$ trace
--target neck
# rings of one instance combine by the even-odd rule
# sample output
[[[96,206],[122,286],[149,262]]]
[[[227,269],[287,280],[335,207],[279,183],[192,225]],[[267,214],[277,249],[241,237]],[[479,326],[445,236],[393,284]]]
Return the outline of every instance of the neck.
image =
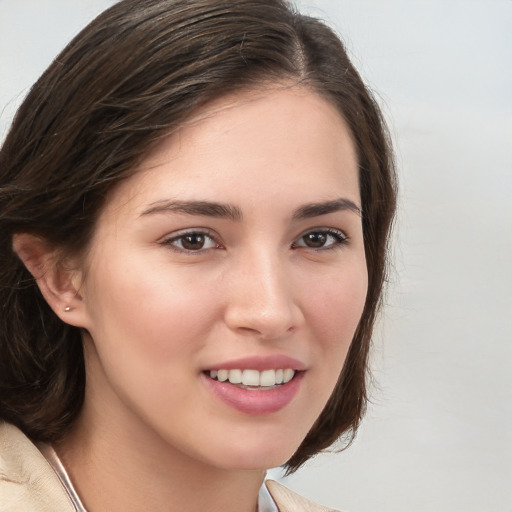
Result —
[[[265,475],[265,470],[227,469],[215,466],[174,448],[172,444],[137,420],[113,400],[102,403],[89,388],[81,413],[68,433],[55,447],[87,512],[139,512],[144,509],[159,512],[174,510],[186,512],[256,512],[258,493]]]
[[[113,512],[138,512],[143,509],[158,512],[177,510],[185,512],[209,511],[214,512],[255,512],[257,508],[257,496],[264,477],[264,471],[246,470],[223,470],[192,460],[186,455],[161,447],[152,446],[140,439],[135,441],[117,433],[115,441],[104,435],[89,436],[78,423],[65,439],[56,446],[56,450],[68,472],[75,488],[88,512],[108,511]]]

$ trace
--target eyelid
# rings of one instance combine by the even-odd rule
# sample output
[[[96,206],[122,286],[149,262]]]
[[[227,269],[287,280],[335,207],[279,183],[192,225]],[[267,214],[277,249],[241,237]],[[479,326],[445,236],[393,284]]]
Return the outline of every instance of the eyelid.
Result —
[[[349,239],[348,235],[343,231],[339,229],[330,227],[315,227],[307,230],[302,233],[297,237],[292,245],[293,249],[299,247],[319,251],[328,250],[338,248],[343,245],[347,243]],[[332,236],[336,241],[336,242],[328,245],[316,248],[305,245],[297,245],[297,241],[301,240],[307,235],[312,233],[319,233]]]
[[[220,237],[214,232],[208,228],[197,227],[199,228],[187,228],[167,235],[161,239],[159,243],[177,252],[185,254],[194,255],[201,254],[212,249],[224,248],[222,244],[219,240]],[[301,248],[310,249],[316,251],[323,251],[338,248],[348,242],[349,237],[340,229],[329,227],[314,227],[303,232],[296,238],[292,244],[292,249]],[[215,247],[210,247],[193,250],[179,247],[173,243],[181,238],[191,235],[200,235],[209,238],[215,245]],[[304,244],[298,244],[298,242],[310,233],[321,233],[333,237],[335,241],[327,245],[315,248]]]
[[[188,250],[184,248],[180,248],[172,243],[188,235],[201,235],[209,238],[217,245],[214,248],[222,248],[222,245],[217,234],[208,228],[198,227],[196,228],[187,228],[174,232],[163,237],[162,238],[159,243],[177,252],[184,254],[189,254],[191,255],[204,253],[214,247],[211,247],[203,249],[193,250]]]

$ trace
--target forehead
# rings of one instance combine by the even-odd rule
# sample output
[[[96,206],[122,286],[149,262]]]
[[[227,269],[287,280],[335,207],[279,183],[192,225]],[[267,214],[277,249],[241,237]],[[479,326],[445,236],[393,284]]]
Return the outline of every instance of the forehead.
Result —
[[[310,139],[311,144],[320,142],[312,136],[315,132],[325,140],[324,151],[333,139],[343,152],[355,158],[354,146],[350,129],[341,114],[332,102],[307,87],[274,86],[265,89],[250,90],[220,98],[211,102],[190,116],[176,132],[164,139],[148,153],[141,169],[159,164],[166,155],[177,154],[183,142],[193,143],[199,139],[203,142],[220,142],[222,138],[231,145],[241,142],[247,143],[252,139],[256,142],[264,142],[271,147],[283,142],[274,136],[284,129],[290,137]],[[333,138],[324,136],[330,131],[334,131]]]
[[[355,202],[359,202],[358,174],[356,152],[348,126],[335,107],[326,99],[304,87],[283,87],[264,91],[251,91],[225,97],[213,102],[194,115],[175,132],[161,140],[149,153],[133,176],[121,184],[107,203],[107,207],[120,199],[123,204],[138,202],[141,206],[165,193],[177,199],[197,199],[197,194],[208,196],[199,198],[222,200],[235,204],[247,196],[262,203],[303,196],[305,201],[311,200],[307,195],[319,195],[318,200],[326,200],[348,195]]]

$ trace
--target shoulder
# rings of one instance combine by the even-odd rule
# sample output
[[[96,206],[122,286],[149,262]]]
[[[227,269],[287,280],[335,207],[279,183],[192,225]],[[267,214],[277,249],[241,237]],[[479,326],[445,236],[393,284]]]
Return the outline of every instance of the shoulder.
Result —
[[[328,508],[321,505],[316,504],[309,500],[299,495],[282,485],[269,479],[265,484],[268,490],[279,509],[279,512],[338,512],[333,509]]]
[[[16,427],[0,420],[0,512],[74,512],[75,509],[56,474],[36,446]]]

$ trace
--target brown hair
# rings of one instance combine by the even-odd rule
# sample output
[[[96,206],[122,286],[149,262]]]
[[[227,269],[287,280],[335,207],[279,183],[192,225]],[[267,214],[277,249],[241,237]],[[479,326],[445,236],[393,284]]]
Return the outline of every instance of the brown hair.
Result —
[[[57,248],[78,254],[86,249],[108,190],[128,176],[155,142],[181,124],[201,106],[225,94],[275,83],[292,81],[325,96],[343,116],[351,130],[358,154],[365,244],[369,282],[365,308],[334,393],[304,441],[286,466],[290,472],[345,433],[352,438],[363,415],[367,398],[366,384],[369,343],[386,273],[388,235],[395,207],[395,181],[391,151],[383,120],[374,99],[351,64],[338,37],[322,22],[300,14],[282,0],[123,0],[104,12],[73,40],[35,84],[18,111],[0,154],[0,416],[22,428],[33,440],[56,441],[79,413],[84,398],[85,374],[80,330],[60,321],[45,302],[34,280],[12,250],[12,234],[25,232],[38,235]]]

